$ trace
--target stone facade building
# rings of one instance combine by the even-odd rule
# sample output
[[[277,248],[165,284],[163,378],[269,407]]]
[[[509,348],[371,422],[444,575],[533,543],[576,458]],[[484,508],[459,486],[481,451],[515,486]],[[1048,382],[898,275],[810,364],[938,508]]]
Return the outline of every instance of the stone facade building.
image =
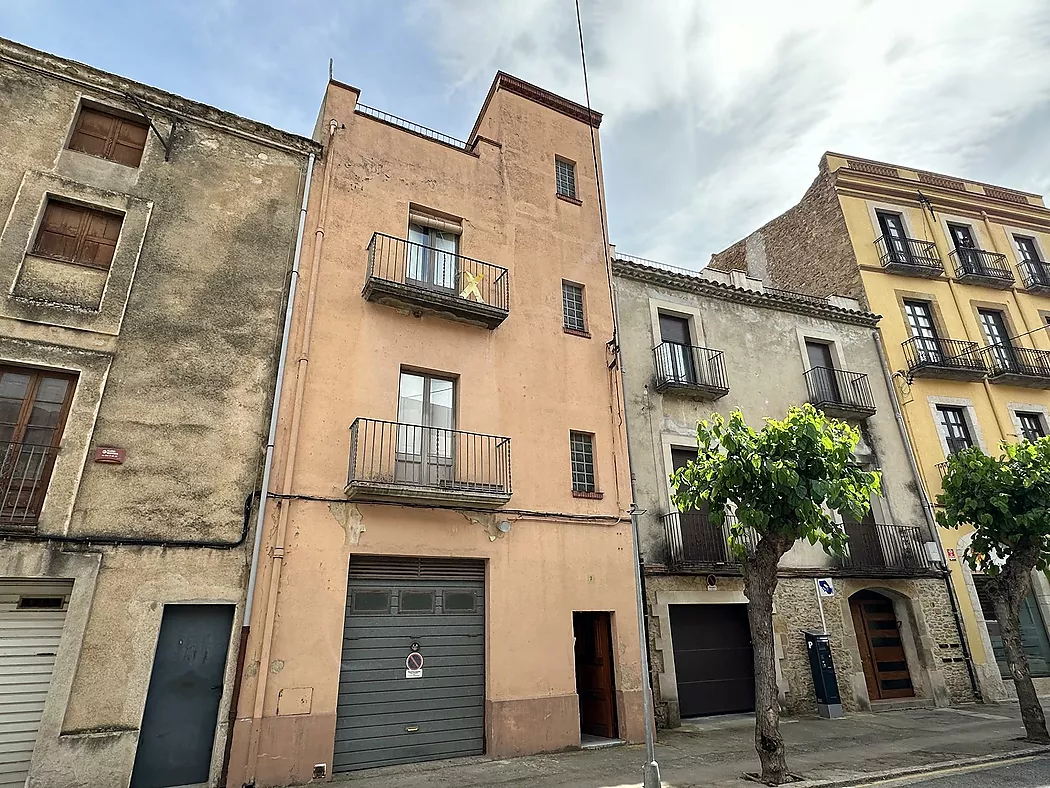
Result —
[[[658,720],[673,727],[683,717],[753,710],[754,695],[750,637],[739,561],[727,550],[725,529],[711,524],[705,512],[678,512],[672,504],[669,474],[696,453],[696,422],[714,412],[726,415],[737,408],[757,428],[765,417],[782,418],[791,406],[808,402],[860,428],[859,463],[883,472],[883,493],[872,501],[872,513],[862,522],[845,524],[851,543],[846,558],[832,558],[818,546],[799,543],[782,559],[774,615],[778,679],[783,707],[793,713],[812,713],[816,703],[803,630],[820,631],[822,624],[814,580],[831,577],[836,595],[823,603],[844,708],[866,710],[896,703],[942,705],[974,699],[959,628],[948,591],[943,562],[919,491],[875,335],[878,316],[863,310],[854,299],[814,297],[770,288],[740,272],[688,271],[616,254],[614,280],[626,377],[626,406],[641,525],[650,644]]]
[[[1050,264],[1050,213],[1041,196],[921,170],[828,152],[821,160],[818,175],[798,205],[711,259],[712,269],[744,271],[766,283],[820,296],[836,293],[847,294],[884,317],[878,326],[927,495],[934,498],[940,490],[940,466],[951,452],[975,444],[993,453],[1000,442],[1050,434]],[[983,575],[973,575],[961,560],[971,535],[964,529],[938,533],[947,555],[983,698],[997,701],[1014,691]],[[1033,573],[1033,590],[1020,611],[1023,636],[1036,686],[1050,689],[1050,584],[1042,573]]]
[[[48,788],[216,783],[220,780],[252,541],[252,511],[260,481],[284,309],[308,159],[321,148],[308,140],[70,61],[0,39],[0,280],[0,678],[0,783]]]
[[[599,114],[501,72],[496,77],[473,130],[464,142],[367,107],[355,87],[329,82],[316,135],[326,148],[310,197],[302,283],[296,306],[263,546],[230,765],[231,784],[282,785],[369,767],[473,754],[505,756],[570,748],[594,738],[637,740],[642,736],[641,674],[634,585],[628,464],[616,365],[609,353],[613,316],[596,162]]]

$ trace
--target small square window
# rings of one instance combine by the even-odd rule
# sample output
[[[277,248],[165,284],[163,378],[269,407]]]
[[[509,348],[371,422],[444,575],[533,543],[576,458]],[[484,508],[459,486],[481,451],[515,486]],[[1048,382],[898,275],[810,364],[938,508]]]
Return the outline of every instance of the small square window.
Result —
[[[31,250],[34,255],[95,268],[108,269],[113,258],[123,219],[120,215],[50,198],[46,204],[43,216]]]
[[[555,162],[556,166],[556,182],[557,194],[573,199],[577,199],[575,172],[575,163],[556,156]]]
[[[82,106],[78,115],[73,133],[68,144],[69,149],[106,159],[130,167],[139,167],[148,134],[148,125],[143,121],[131,119],[93,107]]]
[[[563,281],[562,286],[564,328],[571,331],[586,332],[586,325],[584,309],[584,287],[580,285]]]
[[[593,452],[593,435],[588,433],[572,431],[570,435],[570,452],[572,479],[572,488],[574,492],[580,492],[591,493],[596,492]]]

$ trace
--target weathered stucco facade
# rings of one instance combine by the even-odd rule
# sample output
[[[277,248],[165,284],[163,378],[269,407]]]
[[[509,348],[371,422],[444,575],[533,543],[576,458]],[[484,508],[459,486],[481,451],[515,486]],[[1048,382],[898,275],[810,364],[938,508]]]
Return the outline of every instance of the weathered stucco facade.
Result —
[[[327,150],[314,176],[277,445],[270,500],[231,762],[231,784],[281,785],[372,765],[482,752],[504,756],[579,746],[581,717],[574,658],[574,614],[594,614],[610,624],[616,736],[635,741],[641,736],[640,662],[632,576],[629,482],[616,370],[610,370],[606,347],[613,321],[592,145],[600,115],[504,74],[499,74],[468,142],[459,142],[360,105],[357,89],[331,81],[319,116],[318,133]],[[452,572],[480,588],[474,623],[451,628],[434,601],[457,582]],[[590,434],[597,479],[592,490],[574,491],[570,459],[570,430]],[[436,578],[421,594],[432,602],[425,615],[405,620],[406,566]],[[563,282],[582,288],[585,321],[566,328]],[[378,608],[382,626],[359,625],[368,592],[402,606]],[[556,193],[556,171],[575,173],[574,195]],[[406,673],[407,656],[418,652],[427,662],[414,677]],[[462,684],[457,698],[442,689],[455,675]],[[359,655],[369,642],[375,657]]]
[[[703,637],[702,630],[716,626],[699,607],[710,606],[742,615],[746,601],[738,565],[724,549],[724,535],[700,516],[675,511],[668,477],[679,459],[696,449],[695,422],[715,412],[725,415],[737,409],[757,428],[765,417],[782,418],[791,406],[812,402],[859,426],[862,436],[857,461],[883,472],[883,494],[872,501],[873,522],[854,527],[850,561],[843,562],[810,545],[799,543],[783,558],[774,614],[779,684],[785,709],[808,714],[815,706],[813,684],[802,630],[821,630],[814,578],[833,577],[835,597],[825,601],[825,612],[843,705],[848,709],[868,709],[886,701],[872,694],[865,676],[865,634],[857,631],[850,607],[859,604],[858,592],[876,592],[900,622],[900,638],[914,699],[936,705],[973,699],[960,634],[948,599],[943,570],[908,455],[882,366],[875,332],[878,316],[861,310],[857,302],[844,297],[817,298],[767,291],[761,281],[739,272],[693,272],[629,258],[614,261],[614,279],[627,381],[626,401],[641,527],[657,714],[663,724],[675,726],[682,715],[722,712],[680,702],[679,691],[685,683],[733,678],[746,648],[719,668],[719,643],[688,649],[675,641],[672,623],[678,618],[679,641]],[[839,378],[822,390],[810,353],[813,344],[825,349]],[[681,352],[682,337],[669,336],[677,329],[692,349]]]
[[[61,637],[53,657],[27,657],[25,677],[40,688],[42,711],[32,702],[21,711],[40,714],[31,761],[19,767],[34,788],[129,785],[163,616],[175,606],[221,607],[232,624],[226,632],[216,734],[205,764],[210,785],[220,779],[251,544],[249,524],[266,438],[283,311],[308,155],[321,149],[309,140],[0,39],[0,215],[4,216],[0,244],[0,357],[5,383],[5,430],[0,559],[0,637],[18,638],[4,627],[32,603],[53,605]],[[120,228],[108,265],[81,264],[40,250],[52,203],[100,211]],[[33,477],[11,458],[29,456],[43,393],[26,411],[29,427],[10,415],[22,379],[48,381],[50,375],[69,382],[49,457]],[[87,110],[141,130],[144,108],[162,136],[148,131],[138,167],[71,149]],[[95,461],[99,448],[118,448],[122,464]],[[20,501],[12,489],[36,485],[38,497]],[[0,726],[15,724],[0,706]]]
[[[1030,430],[1034,435],[1050,433],[1050,337],[1045,329],[1050,311],[1050,214],[1040,196],[950,176],[828,152],[821,159],[818,176],[799,204],[712,259],[714,269],[744,271],[771,284],[818,295],[844,292],[884,316],[879,328],[924,484],[931,499],[940,492],[940,466],[955,445],[979,445],[992,453],[1001,440],[1013,441]],[[982,601],[976,580],[961,560],[948,561],[982,693],[990,701],[1013,694],[997,632],[987,597]],[[1050,583],[1037,572],[1025,611],[1026,644],[1038,687],[1050,688],[1050,643],[1045,622],[1050,619]],[[971,538],[965,529],[938,533],[944,548],[960,559]],[[900,236],[899,247],[887,245],[887,215]]]

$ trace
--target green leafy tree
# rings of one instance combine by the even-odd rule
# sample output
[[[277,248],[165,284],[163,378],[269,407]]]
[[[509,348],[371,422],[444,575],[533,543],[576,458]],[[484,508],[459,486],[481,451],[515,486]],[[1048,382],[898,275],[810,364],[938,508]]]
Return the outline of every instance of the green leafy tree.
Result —
[[[972,543],[963,556],[970,567],[989,576],[988,589],[993,600],[1010,671],[1014,682],[1028,741],[1050,744],[1045,718],[1032,681],[1020,634],[1019,615],[1021,605],[1030,590],[1032,571],[1047,569],[1050,556],[1050,438],[1042,438],[1033,442],[1001,443],[999,457],[988,456],[980,447],[967,448],[950,456],[943,480],[943,489],[937,498],[939,524],[945,528],[974,527]]]
[[[755,740],[764,783],[778,785],[788,779],[784,744],[779,729],[780,713],[776,680],[772,615],[778,562],[798,539],[822,544],[827,552],[842,554],[848,538],[842,526],[829,517],[829,507],[861,520],[870,507],[870,495],[880,489],[880,474],[862,470],[853,457],[860,433],[845,422],[830,419],[809,404],[791,409],[783,421],[769,419],[758,432],[746,424],[743,415],[737,410],[726,419],[717,414],[697,425],[698,457],[671,475],[675,505],[682,511],[696,510],[707,504],[713,524],[724,525],[727,505],[735,506],[736,518],[729,527],[729,546],[743,561],[742,568],[754,654],[756,725]],[[746,548],[755,535],[759,537],[753,551]]]

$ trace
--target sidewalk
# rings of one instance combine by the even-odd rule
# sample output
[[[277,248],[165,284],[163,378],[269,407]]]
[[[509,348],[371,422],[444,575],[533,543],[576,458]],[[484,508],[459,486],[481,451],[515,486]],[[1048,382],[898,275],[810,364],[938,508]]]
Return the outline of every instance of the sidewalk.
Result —
[[[807,781],[854,782],[890,771],[894,772],[983,757],[998,757],[1034,749],[1021,739],[1024,732],[1016,702],[993,705],[970,704],[947,709],[922,709],[853,715],[837,720],[822,720],[816,717],[783,720],[781,727],[786,742],[789,770]],[[374,788],[471,788],[490,785],[522,788],[624,788],[640,785],[640,768],[645,756],[644,746],[624,746],[599,750],[577,751],[504,760],[472,758],[376,769],[342,776],[335,781],[352,788],[356,783]],[[673,731],[660,731],[657,755],[665,788],[712,788],[716,786],[743,788],[757,784],[740,779],[743,772],[758,772],[759,764],[754,750],[753,717],[741,717],[701,720]]]

